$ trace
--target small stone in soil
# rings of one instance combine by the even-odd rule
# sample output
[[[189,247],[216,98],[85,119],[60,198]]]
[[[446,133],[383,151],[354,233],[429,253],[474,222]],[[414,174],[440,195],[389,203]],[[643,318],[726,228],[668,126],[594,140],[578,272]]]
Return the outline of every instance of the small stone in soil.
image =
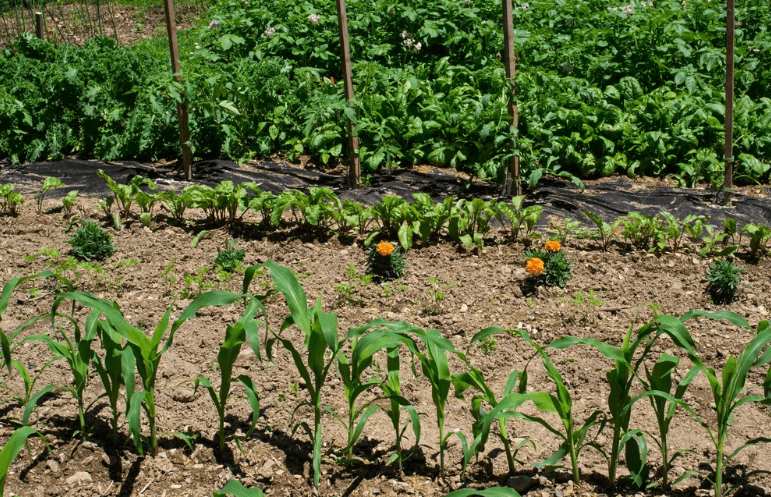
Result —
[[[78,472],[67,478],[66,483],[70,485],[77,483],[81,483],[89,481],[92,481],[91,475],[87,472]]]

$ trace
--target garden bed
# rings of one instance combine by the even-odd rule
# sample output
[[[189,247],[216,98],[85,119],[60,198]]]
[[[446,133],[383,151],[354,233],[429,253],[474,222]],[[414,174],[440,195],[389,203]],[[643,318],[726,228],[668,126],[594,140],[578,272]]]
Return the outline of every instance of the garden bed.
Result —
[[[526,277],[523,245],[507,243],[504,232],[493,230],[481,251],[445,243],[409,251],[408,276],[385,285],[365,281],[366,256],[361,239],[311,238],[292,230],[264,233],[250,224],[260,219],[248,216],[244,226],[216,233],[193,248],[189,230],[160,221],[145,229],[135,220],[113,234],[117,252],[103,263],[67,267],[67,226],[51,200],[44,215],[36,216],[29,201],[18,218],[0,217],[0,282],[53,267],[75,283],[77,288],[118,303],[128,321],[150,333],[171,304],[175,319],[197,292],[211,287],[240,292],[241,276],[237,274],[226,281],[211,268],[218,248],[225,247],[232,234],[246,253],[246,265],[272,260],[295,271],[311,303],[321,296],[325,312],[337,312],[340,335],[377,317],[438,330],[460,351],[468,350],[469,361],[483,372],[495,392],[499,394],[512,370],[525,368],[535,349],[517,336],[499,335],[483,349],[469,343],[476,332],[488,326],[525,329],[541,346],[566,335],[594,338],[619,347],[630,325],[641,326],[660,312],[678,317],[692,309],[733,310],[754,326],[768,318],[769,260],[753,264],[740,260],[748,286],[735,304],[716,308],[705,291],[708,262],[689,253],[651,254],[614,245],[606,254],[592,241],[568,239],[565,250],[574,270],[565,290],[543,288],[531,296],[522,295],[520,284]],[[172,346],[161,362],[157,385],[158,431],[161,435],[160,456],[140,458],[129,441],[122,445],[111,443],[107,403],[98,401],[86,417],[93,430],[85,443],[79,442],[77,408],[69,393],[60,389],[45,397],[33,415],[34,426],[45,436],[52,450],[48,454],[39,439],[31,438],[31,456],[25,453],[12,466],[6,489],[21,495],[209,495],[232,477],[269,495],[313,495],[311,445],[302,429],[293,434],[289,419],[308,394],[286,349],[276,348],[273,362],[261,362],[246,345],[236,361],[234,375],[247,374],[259,387],[262,411],[256,430],[241,451],[231,439],[223,454],[217,450],[217,412],[203,387],[194,392],[193,382],[200,373],[217,380],[216,357],[226,326],[240,317],[240,307],[208,308],[180,328]],[[543,473],[529,465],[544,460],[557,449],[559,439],[539,425],[510,419],[509,434],[534,440],[519,453],[521,477],[511,480],[500,444],[491,436],[481,459],[461,475],[462,450],[457,438],[450,438],[446,477],[438,477],[438,436],[430,385],[425,377],[414,378],[405,363],[402,368],[402,394],[423,416],[419,449],[404,465],[404,476],[384,462],[393,450],[393,427],[382,413],[373,414],[354,452],[357,462],[347,467],[333,464],[345,445],[346,433],[330,414],[323,414],[324,443],[320,495],[442,495],[465,484],[473,488],[515,484],[537,496],[633,494],[640,490],[608,487],[606,460],[590,447],[581,452],[580,467],[585,480],[573,485],[568,470]],[[578,346],[548,352],[573,396],[573,410],[580,423],[595,409],[607,409],[608,388],[604,374],[613,364],[590,347]],[[699,471],[675,487],[673,494],[708,496],[711,488],[705,478],[714,468],[715,451],[705,430],[680,409],[670,430],[670,450],[692,449],[676,462],[671,475]],[[695,319],[687,325],[706,364],[720,371],[730,354],[738,355],[755,333],[717,320]],[[33,317],[49,311],[54,297],[40,279],[23,285],[13,296],[0,324],[6,334]],[[770,435],[771,421],[767,408],[750,403],[736,411],[727,453],[753,437]],[[726,471],[730,482],[744,471],[771,470],[771,446],[760,444],[743,451]],[[699,416],[713,424],[712,396],[705,376],[699,375],[683,398]],[[227,434],[247,432],[251,411],[242,389],[234,387],[228,410]],[[451,396],[446,415],[447,430],[458,429],[472,439],[469,403]],[[39,369],[51,358],[44,344],[28,342],[17,349],[16,358],[29,368]],[[341,413],[346,411],[340,378],[333,372],[322,392],[323,402]],[[636,403],[630,426],[657,433],[656,420],[646,400]],[[0,412],[0,439],[5,443],[22,413],[19,404],[9,403]],[[44,370],[37,385],[65,385],[72,375],[61,360]],[[670,340],[662,338],[654,345],[648,368],[664,352],[683,357],[678,370],[683,376],[691,364]],[[537,359],[528,366],[530,388],[554,392],[554,386]],[[288,311],[280,294],[265,301],[271,327],[278,327]],[[743,491],[761,495],[771,494],[771,478],[757,475]],[[753,370],[748,377],[748,393],[761,395],[765,370]],[[86,392],[88,403],[100,394],[99,378],[93,378]],[[649,461],[658,469],[661,458],[649,439]],[[300,407],[294,420],[311,422],[312,410]],[[300,345],[303,335],[294,327],[283,335]],[[607,429],[596,441],[607,450],[612,435]],[[270,280],[264,275],[251,284],[254,294]],[[451,372],[465,371],[462,361],[450,358]],[[192,451],[173,431],[193,436]],[[28,333],[43,333],[50,327],[41,324]],[[89,216],[99,218],[95,206],[87,207]],[[412,432],[408,428],[405,446],[412,445]],[[7,383],[18,389],[18,374]],[[126,436],[125,420],[121,417],[121,435]],[[382,375],[382,368],[372,368],[372,376]],[[531,403],[521,409],[535,415]],[[546,416],[556,427],[560,419]],[[75,314],[85,320],[84,308]]]

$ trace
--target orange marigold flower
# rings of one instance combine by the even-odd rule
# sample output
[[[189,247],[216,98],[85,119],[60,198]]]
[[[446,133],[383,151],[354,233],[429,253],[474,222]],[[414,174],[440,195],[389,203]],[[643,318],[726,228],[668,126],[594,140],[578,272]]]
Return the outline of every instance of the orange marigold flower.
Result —
[[[394,250],[394,246],[391,243],[387,242],[382,242],[377,245],[377,250],[378,254],[385,257],[386,256],[390,256]]]
[[[527,263],[526,268],[528,272],[534,276],[537,276],[542,274],[544,270],[544,263],[541,259],[535,258],[531,258]]]
[[[557,241],[547,241],[545,245],[545,250],[553,252],[558,252],[561,248],[561,244]]]

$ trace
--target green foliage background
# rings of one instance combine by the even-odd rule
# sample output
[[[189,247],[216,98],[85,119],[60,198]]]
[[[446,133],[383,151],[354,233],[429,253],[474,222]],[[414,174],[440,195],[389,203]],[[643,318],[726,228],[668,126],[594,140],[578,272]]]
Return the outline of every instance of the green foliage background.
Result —
[[[346,153],[345,118],[354,116],[361,143],[361,159],[366,170],[419,162],[465,169],[483,178],[502,179],[512,134],[505,114],[510,93],[499,56],[503,46],[500,2],[485,0],[354,0],[347,3],[357,107],[355,115],[344,102],[334,1],[237,0],[219,2],[203,25],[182,35],[184,86],[190,107],[192,143],[195,157],[225,157],[240,161],[277,152],[293,158],[306,152],[326,163]],[[525,177],[535,184],[545,170],[589,177],[618,173],[653,175],[674,174],[682,186],[704,181],[717,185],[722,181],[725,25],[724,4],[714,0],[615,3],[611,0],[537,0],[515,5],[514,16],[517,63],[517,99],[520,111],[519,141]],[[0,129],[0,153],[16,163],[79,153],[106,159],[131,158],[150,160],[179,153],[175,101],[180,89],[171,79],[166,46],[161,38],[128,49],[104,38],[90,40],[85,47],[55,46],[27,37],[0,53]],[[771,36],[768,32],[771,4],[764,0],[741,0],[737,4],[736,49],[735,169],[738,181],[767,181],[771,167]]]

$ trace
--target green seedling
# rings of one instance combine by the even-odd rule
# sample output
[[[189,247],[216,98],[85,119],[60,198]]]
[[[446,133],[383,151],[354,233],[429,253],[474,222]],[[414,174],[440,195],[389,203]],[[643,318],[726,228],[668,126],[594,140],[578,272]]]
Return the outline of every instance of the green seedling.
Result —
[[[37,194],[35,198],[36,202],[36,211],[38,215],[42,214],[42,206],[44,198],[47,192],[54,188],[58,188],[66,186],[61,180],[55,177],[49,177],[44,179],[40,190]]]
[[[182,195],[178,195],[174,192],[170,191],[168,192],[164,192],[165,194],[161,200],[162,201],[161,208],[168,211],[176,222],[180,224],[184,222],[184,215],[188,207],[192,206],[192,199],[189,191],[183,191]]]
[[[141,379],[143,390],[139,391],[127,392],[126,399],[127,407],[126,411],[130,430],[137,451],[143,455],[141,428],[141,410],[143,409],[148,419],[150,435],[147,439],[150,451],[153,456],[157,455],[158,443],[156,428],[156,378],[160,361],[163,355],[172,344],[176,332],[183,323],[194,316],[199,309],[211,305],[228,305],[246,296],[226,292],[212,291],[200,296],[188,305],[169,330],[170,319],[173,303],[167,310],[156,327],[152,335],[148,337],[142,330],[128,323],[119,309],[112,303],[98,299],[92,295],[82,292],[70,292],[59,295],[53,307],[58,306],[63,300],[72,300],[95,311],[97,316],[103,314],[110,325],[127,343],[135,362],[136,370]],[[124,378],[133,377],[133,372],[129,375],[124,371]]]
[[[381,201],[370,208],[370,212],[372,219],[377,226],[370,234],[365,241],[365,246],[369,246],[378,236],[388,240],[398,240],[400,245],[406,250],[410,250],[412,246],[414,228],[413,223],[417,216],[417,212],[415,208],[400,197],[394,196],[384,196]]]
[[[463,395],[466,390],[473,388],[479,393],[472,397],[470,409],[475,422],[473,426],[474,442],[471,447],[464,450],[464,457],[463,468],[464,472],[471,458],[478,455],[488,441],[490,430],[490,424],[482,421],[488,414],[484,406],[486,402],[494,411],[499,402],[493,391],[486,382],[483,373],[474,367],[466,360],[465,355],[461,357],[469,368],[468,372],[452,374],[452,380],[456,397],[464,399]],[[533,442],[526,439],[520,442],[517,447],[512,448],[512,444],[508,434],[508,421],[509,415],[504,411],[499,411],[499,415],[494,419],[498,421],[499,430],[497,434],[505,449],[509,471],[512,475],[515,471],[515,463],[524,464],[516,459],[517,453],[528,443],[535,447]],[[503,391],[502,399],[515,392],[525,395],[527,387],[527,371],[515,371],[510,374]],[[500,328],[488,328],[479,332],[473,337],[469,346],[475,343],[479,346],[494,338],[494,334],[500,332]],[[466,445],[461,433],[457,433],[461,440]]]
[[[698,253],[699,257],[726,257],[731,255],[738,249],[739,245],[727,245],[727,241],[730,235],[725,231],[716,233],[714,225],[705,225],[704,228],[707,234],[702,240],[703,246]],[[718,243],[722,244],[724,247],[718,250],[716,248]]]
[[[535,205],[524,208],[522,207],[525,199],[525,195],[512,197],[512,204],[505,202],[498,202],[495,207],[496,215],[500,223],[505,225],[503,217],[508,218],[512,241],[516,242],[521,232],[523,223],[525,223],[525,232],[523,238],[524,241],[528,242],[538,221],[543,213],[543,207]]]
[[[492,354],[497,347],[497,343],[493,335],[479,341],[476,346],[481,350],[484,355],[488,355]],[[471,342],[474,342],[473,338]]]
[[[242,317],[233,325],[227,325],[225,338],[219,349],[217,360],[220,372],[220,385],[218,390],[214,388],[209,380],[203,375],[198,376],[195,381],[195,391],[201,383],[207,390],[217,410],[219,421],[219,450],[224,452],[225,444],[225,418],[226,406],[233,380],[233,370],[234,364],[248,335],[252,344],[259,344],[259,331],[257,323],[254,319],[259,311],[265,316],[264,326],[267,331],[267,315],[260,299],[251,298]],[[251,426],[245,436],[248,440],[256,424],[260,411],[259,398],[254,381],[246,375],[241,375],[236,378],[244,388],[253,411],[253,416]],[[226,297],[226,293],[220,293],[220,299]],[[200,296],[205,297],[213,292]]]
[[[723,497],[723,469],[735,456],[748,447],[763,443],[771,442],[771,438],[763,437],[754,438],[743,444],[726,457],[724,453],[729,428],[732,423],[732,418],[737,408],[748,403],[759,403],[771,406],[771,367],[766,375],[763,384],[763,395],[752,395],[742,396],[748,374],[752,368],[762,367],[771,362],[771,350],[764,350],[771,341],[771,327],[768,321],[760,321],[755,331],[754,337],[737,358],[730,355],[723,368],[722,374],[718,375],[714,369],[706,366],[694,348],[687,351],[690,359],[707,377],[713,395],[716,418],[716,425],[711,426],[703,421],[699,421],[707,432],[716,450],[714,489],[716,497]],[[717,314],[733,323],[744,328],[751,328],[740,316],[727,311]],[[682,317],[678,325],[685,329],[684,323],[689,319],[707,314],[700,311],[691,311]],[[759,472],[753,471],[745,475],[745,479]],[[728,488],[724,493],[730,493],[734,488]]]
[[[123,219],[127,219],[131,214],[131,208],[137,196],[141,191],[140,187],[145,185],[151,190],[157,190],[157,187],[151,179],[137,175],[133,177],[130,184],[126,185],[118,184],[101,169],[97,171],[97,175],[106,181],[108,186],[113,193],[119,210],[119,214]],[[120,216],[116,219],[118,227],[120,226]]]
[[[18,456],[30,436],[37,433],[45,443],[45,438],[32,428],[25,426],[15,430],[0,452],[0,495],[5,495],[4,491],[8,473],[10,467]]]
[[[239,482],[231,478],[223,488],[212,493],[212,497],[226,497],[229,495],[236,497],[264,497],[264,493],[258,488],[246,488]]]
[[[446,197],[444,201],[439,203],[434,203],[429,195],[425,193],[412,193],[415,200],[413,206],[416,211],[416,217],[413,223],[413,232],[419,236],[421,242],[424,246],[436,242],[443,227],[449,220],[452,214],[453,204],[454,198],[450,196]]]
[[[63,205],[63,209],[65,218],[69,218],[72,214],[72,209],[77,203],[78,190],[74,190],[69,192],[62,200]]]
[[[579,228],[581,227],[581,223],[578,221],[574,221],[568,217],[564,219],[562,224],[556,221],[552,220],[549,221],[552,229],[546,231],[549,236],[549,239],[558,241],[562,245],[564,245],[568,237]]]
[[[621,218],[617,218],[609,224],[604,221],[597,215],[589,211],[582,211],[582,213],[591,219],[597,227],[596,236],[600,239],[603,251],[607,252],[612,242],[616,237],[616,232],[621,222]]]
[[[771,237],[771,229],[767,226],[754,223],[747,223],[741,230],[739,244],[741,244],[741,236],[746,232],[749,238],[750,255],[753,259],[757,259],[761,256],[767,253],[767,245],[768,241]]]
[[[659,391],[672,395],[672,400],[662,396],[650,396],[649,400],[655,413],[659,430],[659,440],[654,439],[660,450],[662,458],[662,487],[665,491],[670,487],[669,476],[669,471],[676,459],[690,450],[683,449],[670,456],[667,443],[670,425],[679,404],[691,412],[689,407],[682,403],[682,399],[689,385],[695,378],[699,371],[698,367],[693,367],[677,385],[675,392],[671,392],[673,383],[672,374],[676,369],[679,362],[679,358],[663,353],[651,371],[645,366],[645,373],[647,381],[642,382],[647,392]],[[686,471],[670,484],[675,485],[689,477],[698,474],[694,471]]]

